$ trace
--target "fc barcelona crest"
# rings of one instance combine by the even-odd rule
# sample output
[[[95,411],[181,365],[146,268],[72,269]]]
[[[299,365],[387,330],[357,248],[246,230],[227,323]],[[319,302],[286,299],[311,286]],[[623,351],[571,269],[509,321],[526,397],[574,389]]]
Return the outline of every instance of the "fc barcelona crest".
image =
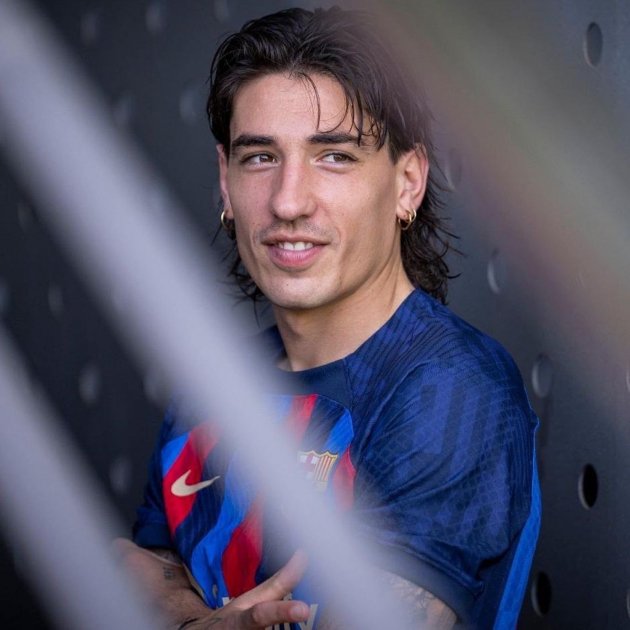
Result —
[[[320,454],[312,450],[310,451],[298,451],[298,462],[304,469],[306,473],[306,479],[313,482],[316,490],[323,492],[327,486],[329,477],[334,464],[338,457],[338,454],[334,454],[328,451]]]

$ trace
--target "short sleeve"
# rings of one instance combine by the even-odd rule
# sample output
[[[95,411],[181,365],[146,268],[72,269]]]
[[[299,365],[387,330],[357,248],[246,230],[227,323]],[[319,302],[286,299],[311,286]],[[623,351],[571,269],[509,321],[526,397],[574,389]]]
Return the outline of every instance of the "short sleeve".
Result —
[[[143,501],[137,509],[136,521],[133,527],[133,541],[141,547],[150,547],[173,548],[173,543],[168,526],[166,516],[162,488],[162,472],[161,457],[162,449],[173,432],[174,412],[171,408],[167,413],[161,427],[156,445],[149,462],[148,480],[144,490]]]
[[[518,370],[506,354],[499,362],[492,356],[487,362],[477,359],[418,366],[405,377],[382,409],[382,416],[358,457],[355,491],[355,504],[363,532],[382,549],[385,568],[429,590],[455,610],[460,618],[466,619],[477,598],[485,588],[483,572],[507,554],[527,521],[531,505],[535,429],[537,421],[530,408]]]

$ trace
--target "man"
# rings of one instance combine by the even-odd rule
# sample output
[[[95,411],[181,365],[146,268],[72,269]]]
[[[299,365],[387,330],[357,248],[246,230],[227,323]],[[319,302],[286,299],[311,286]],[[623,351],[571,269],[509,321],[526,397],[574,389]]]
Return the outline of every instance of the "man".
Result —
[[[214,58],[208,112],[218,146],[223,212],[220,220],[238,245],[232,271],[248,296],[263,294],[271,302],[278,327],[266,334],[271,366],[287,379],[287,394],[276,397],[280,418],[299,439],[298,455],[317,487],[339,506],[354,511],[359,534],[381,551],[383,584],[412,607],[421,627],[514,627],[538,531],[539,514],[534,452],[535,422],[515,366],[502,348],[443,307],[449,270],[443,260],[448,247],[438,216],[428,112],[421,98],[375,33],[366,15],[335,9],[311,12],[293,8],[249,23],[223,43]],[[119,543],[128,563],[156,595],[169,619],[179,628],[262,628],[275,624],[302,622],[302,627],[337,627],[324,605],[317,609],[301,581],[305,559],[297,552],[283,567],[275,557],[275,542],[265,526],[265,506],[244,482],[235,483],[230,469],[235,453],[221,446],[220,434],[187,429],[172,412],[165,421],[135,532],[135,543]]]

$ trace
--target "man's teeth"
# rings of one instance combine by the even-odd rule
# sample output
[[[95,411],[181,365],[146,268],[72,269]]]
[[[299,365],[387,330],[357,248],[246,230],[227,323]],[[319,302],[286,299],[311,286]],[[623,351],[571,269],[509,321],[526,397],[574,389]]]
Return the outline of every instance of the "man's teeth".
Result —
[[[309,249],[313,247],[313,243],[309,242],[279,242],[278,247],[285,250],[300,251]]]

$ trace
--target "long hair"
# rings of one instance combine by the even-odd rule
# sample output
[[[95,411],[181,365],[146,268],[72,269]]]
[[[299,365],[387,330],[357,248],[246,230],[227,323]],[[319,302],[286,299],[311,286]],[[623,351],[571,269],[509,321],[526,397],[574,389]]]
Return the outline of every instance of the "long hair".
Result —
[[[391,160],[395,163],[402,154],[412,149],[423,151],[430,164],[426,193],[417,211],[417,218],[410,228],[401,232],[401,251],[403,266],[413,284],[445,303],[449,270],[445,257],[450,248],[449,237],[455,236],[447,230],[439,213],[441,207],[438,192],[443,189],[430,130],[432,117],[422,92],[394,59],[392,53],[376,35],[378,31],[372,17],[365,12],[344,10],[335,7],[325,10],[287,9],[246,23],[240,31],[227,37],[218,48],[212,61],[207,112],[211,130],[218,143],[222,144],[229,159],[230,124],[236,93],[244,83],[265,74],[284,73],[310,81],[310,74],[323,74],[336,80],[344,90],[347,107],[356,123],[360,144],[363,134],[372,137],[380,150],[386,143]],[[245,295],[255,300],[263,295],[243,265],[236,246],[233,223],[228,231],[234,241],[230,272]]]

